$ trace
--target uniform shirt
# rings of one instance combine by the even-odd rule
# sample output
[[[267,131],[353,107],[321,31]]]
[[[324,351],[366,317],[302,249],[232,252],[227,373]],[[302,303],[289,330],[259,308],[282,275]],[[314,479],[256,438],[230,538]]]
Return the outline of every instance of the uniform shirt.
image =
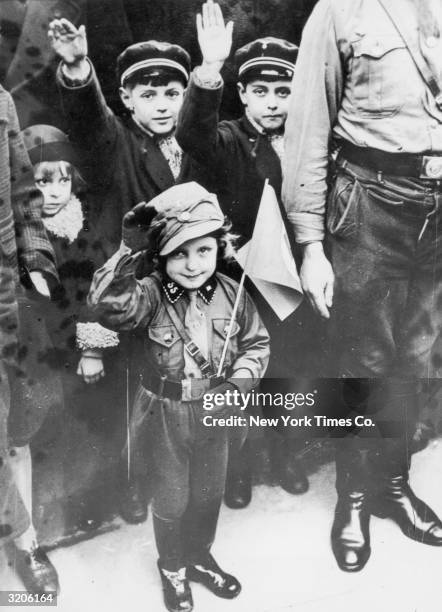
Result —
[[[320,0],[306,25],[295,70],[291,103],[286,129],[283,199],[298,242],[305,243],[323,239],[330,141],[348,141],[360,147],[370,147],[393,153],[442,153],[442,114],[393,23],[377,0]],[[428,62],[442,71],[442,46],[440,32],[442,28],[442,11],[440,4],[427,0],[429,9],[436,7],[430,27],[418,29],[420,3],[409,0],[401,0],[404,21],[416,24],[415,31],[421,51]]]
[[[95,273],[88,300],[99,322],[116,331],[125,330],[139,330],[143,338],[145,359],[143,365],[150,372],[165,376],[172,380],[184,380],[186,368],[184,343],[169,316],[165,304],[166,300],[172,303],[180,319],[185,322],[189,301],[188,293],[173,281],[156,272],[139,280],[135,276],[137,257],[130,257],[124,247]],[[264,373],[269,360],[269,336],[249,296],[243,289],[224,362],[225,369],[231,374],[244,368],[250,372],[249,382],[238,379],[238,383],[244,384],[250,389]],[[208,359],[214,372],[218,369],[239,284],[218,272],[198,290],[199,299],[198,305],[204,313],[207,324]]]

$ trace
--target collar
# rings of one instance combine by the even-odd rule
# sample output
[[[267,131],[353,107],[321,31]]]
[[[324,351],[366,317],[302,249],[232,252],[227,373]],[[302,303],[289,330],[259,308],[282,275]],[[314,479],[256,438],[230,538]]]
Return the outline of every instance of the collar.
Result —
[[[52,216],[42,216],[42,220],[46,230],[53,235],[59,238],[67,239],[69,244],[70,243],[74,242],[83,228],[84,218],[81,202],[75,195],[71,195],[69,202],[58,212]]]
[[[186,290],[181,286],[166,275],[161,282],[166,297],[171,304],[176,303],[182,296],[186,295]],[[197,293],[207,305],[212,302],[217,286],[217,280],[215,274],[207,280],[205,284],[198,288]]]

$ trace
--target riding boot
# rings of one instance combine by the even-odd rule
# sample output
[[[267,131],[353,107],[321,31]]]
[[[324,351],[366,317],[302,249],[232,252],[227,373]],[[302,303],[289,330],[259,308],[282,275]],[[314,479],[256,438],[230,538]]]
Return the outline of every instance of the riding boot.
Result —
[[[433,510],[415,495],[409,484],[409,471],[411,462],[410,437],[414,431],[417,412],[417,383],[413,381],[389,381],[389,395],[388,399],[390,414],[394,415],[398,430],[395,437],[382,439],[376,452],[371,454],[372,471],[375,483],[375,493],[371,501],[371,513],[381,518],[389,518],[396,522],[406,536],[420,542],[436,546],[442,546],[442,523]]]
[[[368,507],[369,477],[366,462],[366,451],[360,450],[357,446],[357,440],[342,440],[336,454],[336,486],[338,497],[331,534],[332,549],[339,567],[344,571],[351,572],[359,571],[365,566],[371,553],[369,527],[370,513]]]
[[[230,447],[225,488],[224,501],[229,508],[236,509],[244,508],[250,503],[252,495],[252,475],[250,454],[250,450],[248,440],[240,447],[235,443]]]

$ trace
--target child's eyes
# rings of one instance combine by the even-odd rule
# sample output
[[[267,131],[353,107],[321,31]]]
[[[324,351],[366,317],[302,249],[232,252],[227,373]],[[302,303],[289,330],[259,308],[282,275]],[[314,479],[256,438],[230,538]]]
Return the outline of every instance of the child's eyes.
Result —
[[[266,91],[264,89],[258,88],[254,90],[254,93],[258,96],[262,96],[266,94]]]
[[[43,179],[44,178],[40,179],[36,179],[35,182],[38,185],[43,185],[43,186],[47,184],[48,183],[47,179]]]
[[[179,92],[177,91],[170,91],[172,92],[168,92],[167,95],[170,98],[175,98],[179,96]]]
[[[151,99],[155,96],[154,95],[153,93],[146,93],[145,95],[144,93],[142,97],[146,99]]]
[[[65,183],[69,183],[71,182],[71,178],[69,177],[64,177],[60,179],[60,182]]]
[[[277,94],[279,97],[284,98],[288,97],[290,94],[291,93],[290,90],[280,90],[282,91],[278,91]]]
[[[210,247],[201,247],[199,250],[200,253],[202,254],[206,254],[212,251],[212,248]]]

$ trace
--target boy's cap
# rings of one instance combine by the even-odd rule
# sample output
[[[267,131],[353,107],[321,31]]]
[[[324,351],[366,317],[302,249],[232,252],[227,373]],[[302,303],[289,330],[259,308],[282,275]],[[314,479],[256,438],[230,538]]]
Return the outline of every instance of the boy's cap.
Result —
[[[235,52],[235,65],[238,77],[243,78],[247,74],[248,78],[254,76],[255,78],[268,77],[287,79],[292,79],[298,52],[298,47],[294,44],[282,39],[271,37],[258,39],[242,47]]]
[[[189,240],[201,237],[220,229],[224,223],[224,216],[220,208],[216,195],[210,193],[196,182],[190,182],[171,187],[149,202],[158,212],[158,219],[166,219],[166,223],[160,234],[158,243],[159,255],[164,256],[168,255]],[[155,224],[155,217],[151,224]]]
[[[190,72],[190,56],[181,46],[164,42],[160,42],[153,40],[133,44],[125,49],[119,56],[117,60],[117,75],[121,86],[123,87],[128,78],[139,72],[143,72],[147,76],[158,76],[160,69],[173,73],[178,73],[182,79],[183,76],[187,84]]]
[[[32,166],[42,162],[65,161],[77,166],[79,162],[78,152],[65,133],[52,125],[38,124],[26,128],[21,132]]]

